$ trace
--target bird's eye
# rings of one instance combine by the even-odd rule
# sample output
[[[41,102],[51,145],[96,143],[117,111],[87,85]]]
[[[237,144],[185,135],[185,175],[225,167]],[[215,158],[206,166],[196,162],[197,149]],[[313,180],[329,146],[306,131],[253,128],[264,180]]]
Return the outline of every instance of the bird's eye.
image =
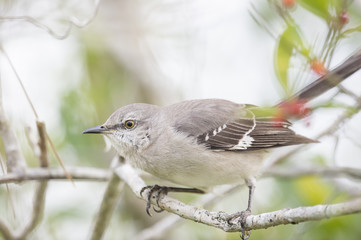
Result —
[[[128,129],[132,129],[135,125],[135,121],[133,120],[129,120],[125,121],[125,127]]]

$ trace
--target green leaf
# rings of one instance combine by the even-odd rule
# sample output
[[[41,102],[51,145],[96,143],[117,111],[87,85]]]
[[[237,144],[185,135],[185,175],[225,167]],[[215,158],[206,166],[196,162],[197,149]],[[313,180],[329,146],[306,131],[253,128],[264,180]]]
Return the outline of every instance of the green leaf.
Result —
[[[288,26],[281,35],[278,42],[278,46],[276,47],[275,60],[275,69],[278,79],[278,80],[287,97],[292,94],[292,90],[289,83],[288,78],[288,71],[290,63],[291,58],[295,49],[297,49],[305,54],[307,52],[304,47],[302,39],[299,33],[294,25],[288,25]]]
[[[331,13],[334,9],[337,14],[342,8],[342,0],[299,0],[298,2],[302,7],[316,15],[328,22],[331,17]]]

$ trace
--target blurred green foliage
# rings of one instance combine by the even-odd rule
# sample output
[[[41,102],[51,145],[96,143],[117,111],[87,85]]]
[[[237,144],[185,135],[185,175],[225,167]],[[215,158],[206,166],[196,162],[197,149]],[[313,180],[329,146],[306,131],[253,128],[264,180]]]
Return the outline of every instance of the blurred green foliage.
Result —
[[[303,52],[307,52],[307,50],[303,43],[303,41],[298,29],[293,24],[289,24],[286,28],[282,34],[281,34],[276,47],[275,60],[275,70],[277,74],[279,82],[281,86],[285,93],[285,97],[291,96],[295,91],[293,86],[289,86],[293,82],[288,79],[288,73],[290,66],[291,57],[294,55],[294,51],[298,49],[298,50]]]
[[[72,149],[80,164],[102,167],[109,167],[109,161],[112,157],[114,153],[104,154],[105,146],[102,136],[96,135],[82,135],[81,132],[87,128],[102,124],[116,109],[132,102],[154,102],[151,91],[138,79],[131,75],[108,49],[97,46],[95,47],[90,44],[85,46],[84,51],[85,64],[84,69],[86,72],[83,79],[73,88],[68,91],[63,97],[61,109],[61,116],[65,131],[65,137],[62,142],[68,147]]]
[[[303,7],[327,22],[328,23],[331,19],[333,15],[333,13],[339,13],[350,1],[338,0],[298,0],[297,2]]]

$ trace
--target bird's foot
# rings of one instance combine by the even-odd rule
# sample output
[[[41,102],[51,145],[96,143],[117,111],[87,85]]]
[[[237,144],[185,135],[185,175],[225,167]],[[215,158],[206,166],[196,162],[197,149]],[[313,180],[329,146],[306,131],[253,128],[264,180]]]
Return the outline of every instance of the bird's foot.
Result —
[[[145,190],[150,190],[148,191],[147,200],[146,211],[149,216],[151,216],[149,210],[151,206],[151,199],[153,195],[154,197],[157,205],[159,209],[157,209],[153,208],[154,211],[159,213],[163,211],[164,210],[160,208],[159,203],[159,202],[161,195],[167,195],[169,191],[170,192],[177,192],[196,193],[203,194],[204,192],[205,191],[194,188],[186,188],[174,187],[170,187],[155,185],[150,185],[152,186],[147,186],[141,189],[140,193],[141,197],[142,195]]]
[[[166,195],[168,192],[169,188],[165,186],[154,185],[150,185],[150,186],[143,187],[140,192],[141,197],[142,196],[144,191],[149,189],[147,197],[146,212],[149,216],[153,216],[150,214],[151,200],[152,196],[154,196],[157,205],[159,209],[155,209],[153,206],[153,210],[158,213],[162,212],[164,210],[160,208],[159,204],[159,200],[161,195],[164,194]]]
[[[246,210],[232,214],[228,216],[227,221],[229,224],[233,224],[231,222],[236,219],[238,218],[238,222],[240,223],[241,227],[241,239],[244,240],[248,239],[250,237],[251,231],[247,231],[245,230],[246,222],[247,217],[251,215],[251,211],[250,209],[246,209]]]

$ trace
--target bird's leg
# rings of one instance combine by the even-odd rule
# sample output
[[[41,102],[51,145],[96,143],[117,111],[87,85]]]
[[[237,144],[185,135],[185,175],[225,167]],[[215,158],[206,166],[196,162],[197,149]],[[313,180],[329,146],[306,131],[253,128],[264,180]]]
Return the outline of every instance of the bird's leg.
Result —
[[[248,239],[250,235],[250,231],[245,232],[245,226],[247,217],[251,215],[252,211],[251,210],[253,194],[254,192],[255,186],[254,182],[256,181],[253,179],[247,179],[246,182],[247,185],[249,190],[248,205],[246,209],[246,210],[229,215],[228,220],[227,218],[228,223],[233,220],[237,218],[239,218],[239,221],[241,225],[241,231],[242,235],[241,236],[242,240]]]
[[[151,185],[149,186],[143,187],[140,192],[141,197],[143,193],[146,189],[150,189],[149,190],[147,197],[146,213],[150,216],[151,216],[149,210],[151,206],[151,199],[153,195],[155,199],[157,206],[160,208],[159,203],[160,196],[165,193],[165,195],[169,192],[180,192],[195,193],[199,193],[201,194],[206,193],[202,190],[201,190],[194,188],[185,188],[171,187],[155,185]],[[162,209],[156,209],[152,208],[157,212],[162,212],[163,210]]]

